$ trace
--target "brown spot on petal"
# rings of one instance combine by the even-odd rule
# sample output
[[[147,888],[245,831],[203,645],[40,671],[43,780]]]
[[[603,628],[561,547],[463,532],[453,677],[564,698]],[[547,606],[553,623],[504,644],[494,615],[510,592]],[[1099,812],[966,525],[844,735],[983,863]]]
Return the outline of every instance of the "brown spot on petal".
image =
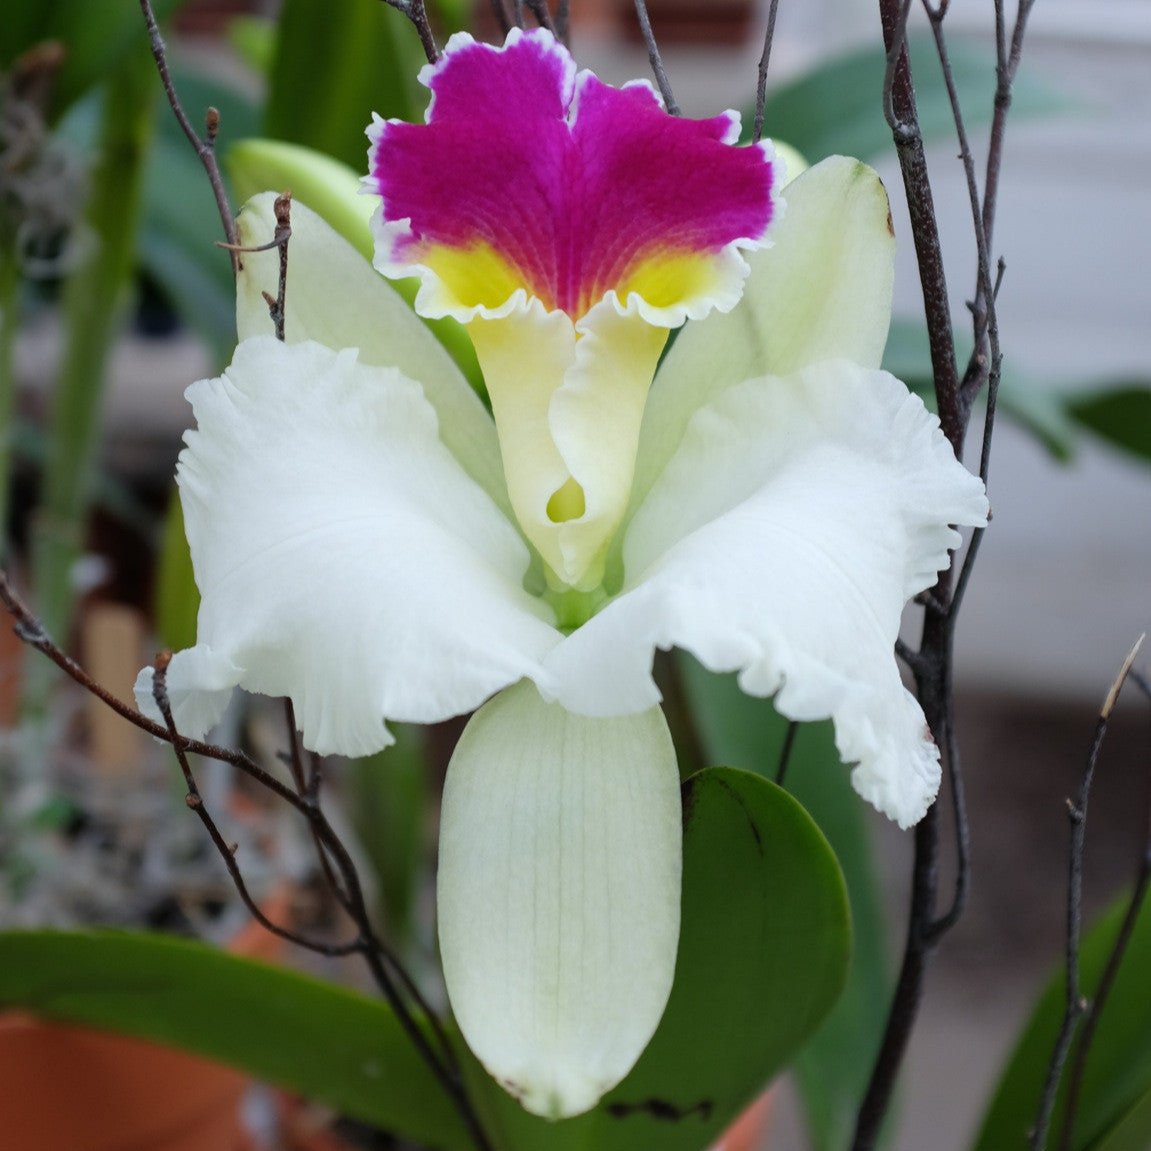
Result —
[[[608,1104],[605,1108],[608,1114],[616,1118],[626,1118],[636,1114],[644,1114],[661,1121],[678,1122],[696,1115],[703,1120],[709,1119],[714,1109],[714,1100],[702,1100],[691,1106],[682,1108],[668,1101],[655,1098],[650,1098],[636,1103],[619,1102]]]

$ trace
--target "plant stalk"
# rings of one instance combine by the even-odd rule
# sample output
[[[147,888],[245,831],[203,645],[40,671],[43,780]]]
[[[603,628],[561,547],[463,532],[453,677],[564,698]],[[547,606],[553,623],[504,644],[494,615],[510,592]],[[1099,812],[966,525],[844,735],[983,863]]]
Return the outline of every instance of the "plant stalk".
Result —
[[[119,330],[132,278],[145,170],[154,121],[155,95],[152,60],[144,45],[105,84],[98,157],[85,219],[96,241],[95,250],[67,281],[62,304],[63,349],[48,434],[48,451],[40,504],[33,530],[33,585],[39,613],[53,635],[67,636],[76,604],[72,573],[82,550],[95,469],[108,362]],[[29,717],[42,716],[54,675],[31,672],[26,682],[25,705]]]

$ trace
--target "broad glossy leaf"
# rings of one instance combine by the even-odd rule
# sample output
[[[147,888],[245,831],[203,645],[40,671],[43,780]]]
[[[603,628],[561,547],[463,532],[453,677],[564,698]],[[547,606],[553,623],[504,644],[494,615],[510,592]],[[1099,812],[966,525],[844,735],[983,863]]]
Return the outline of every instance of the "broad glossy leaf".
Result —
[[[1110,384],[1068,396],[1067,408],[1072,418],[1114,447],[1121,449],[1146,463],[1151,461],[1151,382],[1145,381]]]
[[[349,1115],[441,1151],[469,1151],[471,1143],[447,1097],[411,1045],[391,1011],[381,1003],[327,983],[193,943],[155,935],[94,932],[13,932],[0,934],[0,1007],[20,1007],[47,1016],[163,1042],[225,1062],[321,1101]]]
[[[766,102],[766,134],[789,142],[814,164],[829,155],[842,154],[869,160],[892,148],[892,134],[884,119],[880,97],[886,65],[885,53],[879,48],[868,48],[839,57],[779,88]],[[995,79],[993,50],[985,45],[953,39],[950,44],[953,73],[969,131],[991,120]],[[926,140],[953,139],[955,130],[946,90],[930,36],[912,36],[910,40],[921,132]],[[1030,75],[1021,75],[1013,91],[1012,116],[1058,113],[1072,107],[1065,96]],[[754,118],[745,116],[744,123],[750,127]]]
[[[1074,457],[1078,431],[1069,415],[1066,399],[1060,393],[1005,361],[998,393],[997,410],[1030,434],[1059,462],[1068,462]],[[923,322],[906,318],[897,318],[892,322],[883,367],[902,380],[934,409],[934,388],[927,332]],[[962,369],[970,355],[971,339],[961,335],[956,342],[957,359]]]
[[[415,119],[424,103],[417,95],[416,75],[425,58],[409,21],[377,0],[334,0],[320,5],[311,0],[286,0],[282,9],[264,123],[265,134],[319,149],[359,170],[366,167],[367,146],[364,134],[374,111],[385,118]]]
[[[1146,973],[1151,970],[1151,901],[1145,901],[1117,978],[1098,1025],[1086,1067],[1071,1151],[1132,1151],[1147,1148],[1151,1132],[1151,986]],[[1043,1081],[1063,1014],[1065,977],[1061,968],[1043,992],[1006,1067],[975,1144],[976,1151],[1026,1151],[1028,1131],[1034,1122]],[[1125,908],[1125,900],[1108,911],[1085,936],[1081,950],[1081,988],[1088,999],[1093,995],[1115,939]],[[1057,1101],[1052,1132],[1061,1132],[1066,1076]]]
[[[785,1067],[825,1016],[843,988],[850,945],[848,906],[841,873],[824,838],[798,803],[779,788],[747,772],[714,767],[693,775],[684,785],[685,820],[683,914],[676,977],[668,1007],[653,1040],[629,1076],[590,1114],[552,1126],[525,1113],[495,1084],[473,1077],[501,1151],[703,1151],[774,1074]]]
[[[830,724],[805,724],[798,727],[785,778],[786,789],[801,802],[826,836],[843,869],[850,900],[854,936],[851,966],[844,993],[823,1025],[802,1050],[794,1067],[814,1151],[830,1151],[846,1146],[882,1032],[890,981],[883,904],[866,822],[867,810],[850,786],[848,769],[839,761]],[[714,675],[686,656],[679,656],[683,685],[707,757],[746,768],[771,779],[776,774],[789,725],[766,700],[749,697],[739,690],[735,677]]]
[[[1151,1091],[1148,1091],[1132,1108],[1101,1140],[1091,1146],[1091,1151],[1146,1151],[1151,1145]]]

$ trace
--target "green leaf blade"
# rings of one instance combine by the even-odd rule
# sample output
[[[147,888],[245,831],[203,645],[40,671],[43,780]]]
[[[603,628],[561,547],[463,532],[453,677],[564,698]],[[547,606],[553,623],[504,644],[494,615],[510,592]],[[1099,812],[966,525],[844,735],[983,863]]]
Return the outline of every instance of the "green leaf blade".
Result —
[[[320,150],[362,172],[366,169],[367,142],[364,134],[374,112],[386,118],[415,119],[420,106],[415,77],[424,60],[417,36],[406,20],[376,0],[336,0],[319,6],[311,0],[286,0],[282,10],[263,129],[269,135]]]
[[[1145,902],[1134,928],[1123,962],[1099,1022],[1086,1066],[1071,1151],[1100,1151],[1114,1137],[1117,1147],[1128,1147],[1125,1139],[1151,1121],[1151,1109],[1145,1099],[1151,1091],[1151,989],[1146,976],[1151,967],[1151,903]],[[1063,1015],[1065,978],[1062,969],[1051,979],[1041,996],[1008,1062],[974,1145],[975,1151],[1026,1151],[1028,1131],[1034,1123],[1045,1076]],[[1112,907],[1085,935],[1080,952],[1080,977],[1083,994],[1090,1000],[1105,967],[1126,908],[1126,900]],[[1066,1072],[1057,1098],[1052,1131],[1061,1132],[1067,1087]]]
[[[665,1015],[652,1041],[629,1076],[589,1114],[554,1126],[525,1114],[493,1083],[479,1084],[480,1097],[502,1151],[704,1151],[773,1076],[786,1066],[837,1000],[846,975],[851,937],[846,893],[839,867],[823,836],[799,804],[778,787],[747,772],[712,767],[685,782],[685,816],[683,917],[675,983]]]
[[[404,1034],[395,1016],[382,1004],[332,985],[275,967],[225,954],[203,945],[160,936],[133,933],[36,931],[0,933],[0,1006],[21,1007],[43,1015],[165,1043],[236,1066],[256,1076],[300,1092],[355,1117],[442,1151],[470,1151],[470,1140],[450,1102]]]
[[[848,771],[839,760],[830,724],[807,724],[798,728],[786,776],[787,790],[803,805],[827,838],[843,870],[849,892],[854,948],[845,991],[824,1024],[799,1054],[794,1067],[813,1151],[836,1151],[848,1143],[856,1113],[882,1033],[891,983],[883,906],[863,805],[850,786]],[[744,695],[733,676],[715,676],[690,659],[680,658],[684,687],[708,757],[747,768],[771,779],[777,771],[789,723],[776,712],[769,701]]]

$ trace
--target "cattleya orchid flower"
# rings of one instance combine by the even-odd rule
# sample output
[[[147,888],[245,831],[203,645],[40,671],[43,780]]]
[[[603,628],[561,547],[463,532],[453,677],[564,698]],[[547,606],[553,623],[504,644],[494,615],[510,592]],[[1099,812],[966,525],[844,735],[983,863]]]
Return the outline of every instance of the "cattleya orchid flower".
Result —
[[[275,289],[276,254],[246,254],[237,298],[240,344],[226,373],[188,390],[196,418],[177,473],[202,605],[196,646],[173,657],[167,683],[180,730],[199,736],[218,721],[234,688],[292,698],[306,746],[323,754],[368,755],[391,743],[387,721],[430,723],[475,710],[450,763],[442,809],[438,893],[440,943],[449,998],[463,1034],[486,1068],[531,1110],[554,1118],[583,1112],[626,1075],[656,1029],[672,984],[679,926],[681,823],[677,763],[651,670],[654,650],[681,647],[797,721],[830,718],[857,792],[905,827],[922,817],[940,785],[938,753],[892,655],[903,607],[948,564],[959,526],[985,523],[987,501],[918,399],[878,366],[889,327],[894,247],[885,193],[875,173],[857,161],[835,157],[805,172],[778,198],[781,176],[770,148],[736,148],[736,114],[696,122],[669,118],[647,84],[612,89],[583,72],[547,33],[514,33],[497,49],[457,36],[422,78],[434,95],[425,126],[378,122],[371,130],[369,189],[379,195],[376,266],[387,276],[420,275],[417,311],[467,324],[493,405],[490,415],[440,346],[378,273],[303,204],[293,206],[285,342],[274,340],[262,292]],[[271,193],[251,200],[238,221],[246,245],[266,244],[275,229]],[[691,319],[657,370],[669,330]],[[150,707],[150,672],[143,672],[137,694]]]

